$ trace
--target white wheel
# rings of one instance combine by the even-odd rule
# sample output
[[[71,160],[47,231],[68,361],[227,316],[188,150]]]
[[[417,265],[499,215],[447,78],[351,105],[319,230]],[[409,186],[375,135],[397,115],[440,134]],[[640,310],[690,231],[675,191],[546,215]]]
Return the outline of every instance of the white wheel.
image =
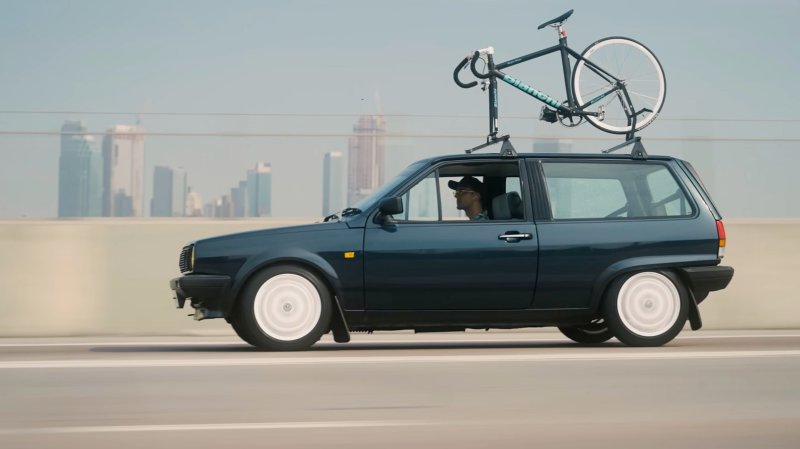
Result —
[[[632,276],[622,285],[617,298],[617,306],[620,319],[628,330],[640,336],[649,337],[661,335],[668,331],[677,321],[681,307],[681,299],[676,287],[669,279],[659,273],[651,272],[644,272]]]
[[[643,272],[621,276],[612,283],[607,292],[604,304],[605,320],[613,334],[623,343],[634,346],[660,346],[672,340],[680,331],[687,320],[688,308],[688,297],[685,288],[677,277],[669,271],[661,272]]]
[[[242,292],[239,303],[231,323],[239,336],[249,343],[260,348],[275,350],[299,350],[306,349],[318,341],[322,334],[329,330],[332,311],[332,297],[327,287],[319,277],[307,269],[297,266],[276,266],[264,270],[254,275]]]
[[[599,112],[601,116],[586,116],[587,120],[596,127],[606,132],[622,134],[632,131],[626,111],[631,105],[636,115],[635,131],[643,129],[655,120],[663,106],[666,92],[666,83],[664,73],[659,61],[652,52],[643,45],[631,39],[619,37],[612,37],[598,41],[591,45],[582,53],[582,57],[589,61],[579,60],[575,66],[572,79],[572,88],[578,107],[593,101],[596,102],[583,109],[589,112]],[[630,104],[620,89],[615,92],[602,98],[600,96],[614,89],[615,80],[608,75],[620,80],[625,85],[630,101]]]
[[[321,313],[321,305],[320,296],[313,284],[303,277],[295,274],[282,274],[271,278],[261,285],[256,295],[254,303],[254,315],[259,326],[265,334],[274,339],[282,341],[291,341],[299,339],[309,334],[319,321]]]

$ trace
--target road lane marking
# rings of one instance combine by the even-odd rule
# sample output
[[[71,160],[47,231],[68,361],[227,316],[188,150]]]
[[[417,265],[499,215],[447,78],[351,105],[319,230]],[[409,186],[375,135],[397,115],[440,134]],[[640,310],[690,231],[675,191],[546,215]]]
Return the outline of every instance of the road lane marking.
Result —
[[[283,430],[308,429],[357,428],[390,427],[425,426],[434,424],[429,422],[415,421],[323,421],[319,422],[275,422],[253,423],[239,423],[219,424],[215,423],[201,424],[147,425],[101,426],[49,427],[39,428],[0,429],[0,435],[31,434],[75,434],[98,433],[145,432],[203,431],[248,430]]]
[[[616,352],[608,352],[541,354],[483,354],[461,355],[406,355],[384,356],[318,356],[276,357],[262,356],[246,358],[174,359],[68,360],[0,361],[0,369],[61,369],[80,368],[84,369],[103,368],[152,368],[175,367],[234,367],[263,366],[323,365],[372,364],[400,364],[425,363],[432,364],[455,363],[500,363],[574,361],[627,361],[660,360],[721,359],[779,357],[800,357],[800,350],[751,350],[675,352],[666,350],[647,352]]]
[[[0,348],[49,347],[160,347],[201,346],[239,346],[250,347],[247,343],[240,340],[224,341],[177,341],[171,342],[165,341],[151,342],[147,341],[139,342],[106,342],[34,343],[0,343]],[[549,336],[544,338],[538,337],[494,338],[490,336],[483,338],[455,339],[419,339],[409,334],[409,338],[405,340],[394,339],[390,340],[385,340],[378,338],[372,339],[368,337],[354,339],[350,343],[361,344],[425,344],[450,343],[572,343],[565,337],[561,338]],[[800,334],[768,334],[744,335],[693,335],[679,336],[674,340],[699,339],[736,339],[751,338],[755,339],[766,338],[800,338]],[[319,346],[343,346],[332,341],[320,341]]]
[[[120,342],[116,343],[112,342],[87,342],[65,343],[0,343],[0,347],[6,348],[21,347],[84,347],[88,346],[105,347],[129,347],[134,346],[138,347],[177,346],[211,346],[215,345],[224,346],[234,345],[239,346],[247,346],[247,342],[239,341],[177,341],[175,342]]]

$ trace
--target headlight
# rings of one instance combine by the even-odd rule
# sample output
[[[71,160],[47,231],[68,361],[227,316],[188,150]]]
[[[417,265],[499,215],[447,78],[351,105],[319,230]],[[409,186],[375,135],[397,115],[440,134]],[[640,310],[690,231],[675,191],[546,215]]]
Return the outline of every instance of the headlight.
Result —
[[[183,248],[179,257],[179,268],[181,273],[185,273],[193,271],[194,267],[195,256],[194,251],[194,246],[195,245],[191,244],[184,247]]]

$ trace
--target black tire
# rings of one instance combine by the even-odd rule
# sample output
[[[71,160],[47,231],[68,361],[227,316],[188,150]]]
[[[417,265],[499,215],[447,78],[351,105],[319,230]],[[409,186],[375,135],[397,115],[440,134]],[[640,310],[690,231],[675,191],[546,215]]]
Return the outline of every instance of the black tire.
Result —
[[[606,323],[615,337],[625,344],[640,347],[651,347],[664,345],[674,339],[684,326],[688,315],[688,294],[683,284],[677,276],[669,271],[643,271],[643,272],[625,274],[614,280],[607,291],[603,306]]]
[[[613,333],[608,327],[604,320],[600,320],[583,325],[558,327],[562,334],[575,342],[582,344],[598,344],[603,343],[614,337]]]
[[[249,340],[251,338],[248,333],[245,329],[239,322],[238,318],[235,313],[234,315],[229,321],[229,323],[237,335],[244,341],[249,344],[253,346],[257,346],[255,343]]]
[[[291,351],[306,350],[319,340],[322,335],[329,330],[332,311],[332,297],[326,285],[312,272],[299,266],[286,265],[267,268],[253,276],[242,291],[231,323],[237,334],[246,342],[259,348],[276,351]]]

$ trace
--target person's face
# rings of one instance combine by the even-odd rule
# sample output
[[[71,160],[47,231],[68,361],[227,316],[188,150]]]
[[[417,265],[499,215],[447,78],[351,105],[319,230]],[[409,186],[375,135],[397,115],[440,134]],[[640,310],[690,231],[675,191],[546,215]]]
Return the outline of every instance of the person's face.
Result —
[[[473,190],[469,189],[465,189],[459,188],[453,192],[456,199],[457,207],[458,210],[465,210],[474,202],[478,200],[479,194]]]

